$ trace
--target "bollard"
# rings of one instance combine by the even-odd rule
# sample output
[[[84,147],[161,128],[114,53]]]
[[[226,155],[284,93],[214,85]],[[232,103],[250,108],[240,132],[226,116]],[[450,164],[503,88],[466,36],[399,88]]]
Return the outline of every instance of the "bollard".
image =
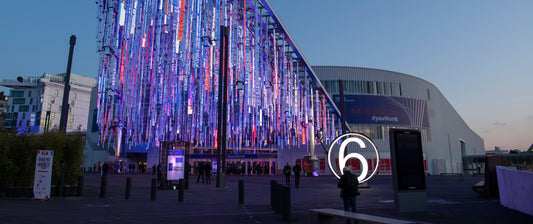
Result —
[[[290,219],[291,208],[290,187],[288,186],[283,186],[282,189],[282,207],[281,211],[282,215],[282,220],[287,221],[291,220]]]
[[[129,200],[131,195],[131,178],[129,177],[127,177],[126,182],[125,200]]]
[[[179,202],[183,202],[184,198],[184,195],[185,183],[184,179],[179,179],[178,183],[179,187],[178,194],[178,200]]]
[[[83,190],[84,180],[84,176],[79,176],[78,179],[77,194],[78,197],[82,196]]]
[[[274,190],[276,183],[277,185],[277,181],[275,180],[271,180],[270,183],[271,184],[270,195],[271,196],[270,199],[271,207],[274,211],[275,203],[274,205],[275,201],[275,195],[274,191],[276,190]]]
[[[274,202],[275,207],[274,209],[276,213],[277,214],[281,213],[281,209],[282,209],[281,205],[282,201],[282,189],[283,185],[278,183],[275,186],[275,204]]]
[[[107,180],[107,176],[104,172],[104,175],[102,175],[101,182],[100,194],[100,198],[105,198],[106,196]]]
[[[244,203],[244,180],[239,180],[239,199],[238,197],[239,205],[245,204]]]
[[[151,191],[151,200],[154,201],[156,200],[156,190],[157,180],[154,178],[152,178]]]

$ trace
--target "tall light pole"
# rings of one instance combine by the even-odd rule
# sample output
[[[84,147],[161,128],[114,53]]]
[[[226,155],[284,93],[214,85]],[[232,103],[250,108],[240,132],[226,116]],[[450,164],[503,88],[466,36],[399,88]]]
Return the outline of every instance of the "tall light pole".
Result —
[[[64,87],[62,104],[60,122],[59,128],[60,132],[65,133],[66,131],[68,115],[69,104],[68,102],[69,98],[70,86],[70,81],[71,69],[73,53],[75,44],[76,44],[76,36],[71,34],[70,39],[70,47],[66,73],[64,81]]]

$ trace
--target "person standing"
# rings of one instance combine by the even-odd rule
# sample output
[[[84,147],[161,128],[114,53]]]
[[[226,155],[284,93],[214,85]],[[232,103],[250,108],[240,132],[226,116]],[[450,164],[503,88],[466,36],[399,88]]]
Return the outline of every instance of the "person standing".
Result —
[[[205,167],[206,183],[206,184],[210,184],[211,183],[210,178],[212,169],[212,165],[211,162],[208,162]]]
[[[286,166],[284,166],[283,172],[286,178],[286,185],[289,186],[290,186],[290,180],[291,172],[291,168],[288,162],[287,162]]]
[[[356,205],[356,198],[359,194],[358,190],[359,182],[356,176],[355,175],[351,173],[350,169],[348,167],[344,167],[343,170],[343,174],[339,180],[338,185],[337,183],[338,188],[341,188],[341,193],[340,195],[343,200],[344,208],[345,211],[350,211],[355,213],[357,212]],[[346,220],[348,224],[350,223],[350,220]]]
[[[205,166],[204,162],[200,162],[199,167],[199,173],[197,178],[197,182],[198,184],[200,179],[201,179],[203,184],[204,182],[205,184]]]
[[[104,165],[102,167],[102,173],[103,171],[102,175],[107,175],[108,170],[109,168],[109,164],[108,166],[107,162],[104,162]]]
[[[295,178],[295,187],[298,188],[299,188],[299,186],[300,174],[302,170],[300,165],[299,164],[297,160],[296,163],[293,167],[292,170],[294,172]]]

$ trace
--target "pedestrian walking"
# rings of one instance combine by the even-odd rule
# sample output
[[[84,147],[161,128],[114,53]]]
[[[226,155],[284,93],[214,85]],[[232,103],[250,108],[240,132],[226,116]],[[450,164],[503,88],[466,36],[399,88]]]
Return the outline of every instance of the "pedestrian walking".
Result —
[[[284,167],[283,172],[285,176],[286,180],[286,185],[289,186],[290,186],[290,181],[291,171],[291,167],[288,162],[287,163]]]
[[[205,167],[206,183],[206,184],[210,184],[211,183],[210,178],[211,174],[212,166],[210,162],[208,162]]]
[[[295,187],[298,188],[299,188],[300,174],[302,170],[301,166],[299,164],[297,160],[296,163],[293,167],[292,170],[294,172],[295,178]]]
[[[339,180],[338,185],[337,183],[338,188],[341,188],[341,192],[340,195],[343,200],[344,208],[345,211],[350,211],[355,213],[357,212],[356,205],[356,198],[359,194],[358,188],[359,182],[356,176],[352,173],[348,167],[343,167],[343,174]],[[346,224],[350,224],[352,220],[347,220]]]
[[[198,167],[199,171],[197,179],[197,183],[199,183],[200,178],[201,179],[203,184],[204,182],[205,184],[205,166],[204,162],[201,162]]]

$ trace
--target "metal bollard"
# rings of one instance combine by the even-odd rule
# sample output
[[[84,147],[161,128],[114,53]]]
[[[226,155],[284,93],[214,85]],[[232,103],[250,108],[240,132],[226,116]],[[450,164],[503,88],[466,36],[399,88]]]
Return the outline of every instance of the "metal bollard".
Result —
[[[282,189],[283,185],[278,183],[277,183],[275,187],[275,207],[274,209],[277,214],[281,213],[282,205]]]
[[[239,180],[239,205],[245,204],[244,203],[244,180]]]
[[[270,183],[271,184],[270,195],[271,196],[270,199],[271,207],[273,210],[275,206],[274,202],[275,204],[275,188],[274,190],[276,183],[277,185],[277,181],[275,180],[271,180]]]
[[[179,187],[178,194],[178,200],[179,202],[183,202],[184,198],[184,195],[185,183],[184,179],[179,179],[178,183]]]
[[[107,180],[107,174],[104,173],[104,175],[102,175],[101,182],[100,194],[100,198],[105,198],[106,196]]]
[[[127,177],[126,182],[125,200],[129,200],[131,195],[131,178],[129,177]]]
[[[78,179],[77,194],[78,197],[82,196],[83,190],[84,180],[84,176],[79,176]]]
[[[154,201],[156,200],[156,190],[157,180],[154,178],[152,178],[151,189],[151,200]]]
[[[287,221],[291,220],[290,219],[291,207],[291,200],[290,187],[288,186],[283,186],[282,189],[282,207],[281,211],[282,215],[282,220]]]

